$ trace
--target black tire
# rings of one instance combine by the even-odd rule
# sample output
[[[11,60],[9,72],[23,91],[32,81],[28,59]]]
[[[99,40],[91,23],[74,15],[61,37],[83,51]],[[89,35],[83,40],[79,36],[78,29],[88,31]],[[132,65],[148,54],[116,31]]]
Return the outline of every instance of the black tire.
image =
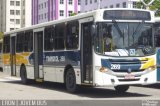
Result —
[[[129,85],[119,85],[114,87],[117,92],[120,93],[124,93],[129,89]]]
[[[78,85],[76,83],[76,78],[74,70],[71,68],[72,69],[68,69],[65,75],[65,84],[67,91],[71,93],[75,93],[78,89]]]
[[[21,66],[20,71],[21,82],[24,84],[27,84],[28,82],[26,70],[25,66]]]

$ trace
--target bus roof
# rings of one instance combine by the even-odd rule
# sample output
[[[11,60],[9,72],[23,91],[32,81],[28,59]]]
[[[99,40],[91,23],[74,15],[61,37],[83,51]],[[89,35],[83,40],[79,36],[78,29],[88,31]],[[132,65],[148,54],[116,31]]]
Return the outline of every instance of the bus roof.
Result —
[[[98,13],[100,13],[106,10],[133,10],[142,11],[146,11],[150,12],[152,11],[141,9],[136,9],[122,8],[112,8],[108,9],[99,9],[92,11],[91,11],[84,13],[80,13],[77,15],[68,17],[64,19],[56,20],[51,21],[38,24],[28,27],[22,28],[7,32],[4,33],[4,35],[13,34],[19,32],[21,32],[29,30],[41,28],[47,26],[56,24],[60,23],[74,20],[83,18],[87,17],[91,17]]]

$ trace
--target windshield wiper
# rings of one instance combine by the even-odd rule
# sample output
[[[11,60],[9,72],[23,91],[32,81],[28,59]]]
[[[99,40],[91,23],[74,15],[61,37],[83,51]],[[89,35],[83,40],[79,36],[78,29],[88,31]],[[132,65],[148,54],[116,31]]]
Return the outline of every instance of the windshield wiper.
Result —
[[[132,37],[134,37],[137,33],[138,32],[140,31],[145,22],[143,19],[141,24],[140,22],[137,26],[135,31],[133,32]]]
[[[115,24],[113,24],[117,30],[120,35],[121,38],[122,36],[123,40],[123,46],[124,44],[124,35],[120,29],[116,21],[117,20],[113,20],[111,21]]]
[[[124,35],[121,31],[116,21],[117,20],[113,20],[111,21],[115,24],[113,24],[117,30],[121,37],[124,37]]]

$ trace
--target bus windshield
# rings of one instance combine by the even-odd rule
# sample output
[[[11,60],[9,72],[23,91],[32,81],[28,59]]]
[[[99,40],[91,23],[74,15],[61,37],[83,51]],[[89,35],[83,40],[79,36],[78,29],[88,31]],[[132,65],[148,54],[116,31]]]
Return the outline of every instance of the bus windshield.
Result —
[[[152,24],[150,24],[143,22],[135,23],[127,22],[117,23],[117,22],[113,20],[112,23],[107,23],[103,22],[97,23],[97,34],[94,40],[95,40],[95,51],[100,54],[112,56],[142,56],[151,55],[155,53],[155,50],[153,45],[152,34]]]

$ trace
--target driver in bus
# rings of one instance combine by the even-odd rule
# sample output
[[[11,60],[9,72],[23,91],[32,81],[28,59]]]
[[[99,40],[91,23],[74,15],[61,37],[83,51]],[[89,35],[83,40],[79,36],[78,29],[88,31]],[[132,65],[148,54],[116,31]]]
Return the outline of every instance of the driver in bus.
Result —
[[[141,35],[138,40],[139,45],[145,45],[143,46],[150,45],[148,43],[148,39],[147,38],[148,34],[147,31],[143,31],[141,34]]]
[[[103,35],[104,37],[103,43],[104,47],[104,52],[110,52],[112,48],[112,38],[111,34],[106,34],[106,33]]]

